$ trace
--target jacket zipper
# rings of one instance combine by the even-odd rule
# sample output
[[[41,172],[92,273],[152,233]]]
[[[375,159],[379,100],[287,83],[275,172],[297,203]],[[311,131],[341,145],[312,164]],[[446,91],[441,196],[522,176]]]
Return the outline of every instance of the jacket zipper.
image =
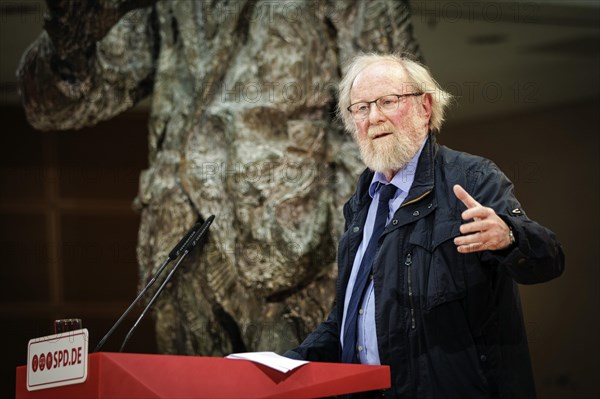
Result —
[[[416,329],[415,315],[413,299],[412,279],[411,276],[412,254],[412,248],[407,254],[405,260],[405,264],[407,267],[407,276],[408,294],[410,307],[411,323],[411,329]]]
[[[405,206],[416,202],[420,200],[432,192],[432,190],[429,190],[418,197],[416,198],[403,203],[402,203],[400,207],[404,207]]]

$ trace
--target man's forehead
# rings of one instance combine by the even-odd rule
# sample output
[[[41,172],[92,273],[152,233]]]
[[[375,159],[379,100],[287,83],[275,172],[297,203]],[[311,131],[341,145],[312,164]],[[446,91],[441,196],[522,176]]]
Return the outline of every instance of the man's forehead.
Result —
[[[351,96],[353,100],[357,97],[367,96],[371,94],[378,94],[382,95],[395,93],[394,94],[402,93],[404,86],[408,84],[408,77],[406,72],[402,66],[396,62],[388,61],[381,61],[369,65],[359,72],[353,82],[351,90]],[[381,92],[382,90],[387,92]]]
[[[407,74],[403,66],[397,62],[385,60],[387,61],[379,61],[371,64],[362,69],[357,75],[354,81],[354,85],[366,80],[369,81],[376,79],[385,79],[404,80],[407,78]]]

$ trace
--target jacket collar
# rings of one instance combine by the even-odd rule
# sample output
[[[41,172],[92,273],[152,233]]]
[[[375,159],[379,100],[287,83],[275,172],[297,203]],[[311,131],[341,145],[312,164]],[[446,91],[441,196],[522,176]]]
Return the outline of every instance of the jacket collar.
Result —
[[[429,132],[427,142],[424,147],[418,162],[415,178],[408,195],[403,204],[403,206],[413,202],[417,201],[428,193],[432,191],[434,186],[434,162],[438,147],[434,133]]]

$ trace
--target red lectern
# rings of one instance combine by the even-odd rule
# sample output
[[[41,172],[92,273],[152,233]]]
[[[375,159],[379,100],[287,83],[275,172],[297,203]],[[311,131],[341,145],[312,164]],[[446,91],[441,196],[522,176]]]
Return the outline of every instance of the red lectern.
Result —
[[[284,374],[265,366],[250,361],[208,357],[107,353],[93,353],[88,358],[88,377],[84,383],[29,392],[26,388],[26,366],[16,367],[16,399],[34,398],[55,399],[82,399],[95,398],[99,399],[194,398],[316,398],[363,391],[390,388],[390,372],[388,366],[375,366],[312,362]]]

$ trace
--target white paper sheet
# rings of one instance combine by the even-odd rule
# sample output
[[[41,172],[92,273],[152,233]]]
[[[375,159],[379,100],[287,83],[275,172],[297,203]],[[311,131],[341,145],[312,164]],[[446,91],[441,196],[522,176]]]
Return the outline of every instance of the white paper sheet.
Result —
[[[286,373],[303,365],[308,363],[308,361],[296,360],[281,356],[273,352],[247,352],[245,353],[236,353],[228,355],[226,358],[231,359],[240,359],[247,360],[262,364],[266,366],[284,373]]]

